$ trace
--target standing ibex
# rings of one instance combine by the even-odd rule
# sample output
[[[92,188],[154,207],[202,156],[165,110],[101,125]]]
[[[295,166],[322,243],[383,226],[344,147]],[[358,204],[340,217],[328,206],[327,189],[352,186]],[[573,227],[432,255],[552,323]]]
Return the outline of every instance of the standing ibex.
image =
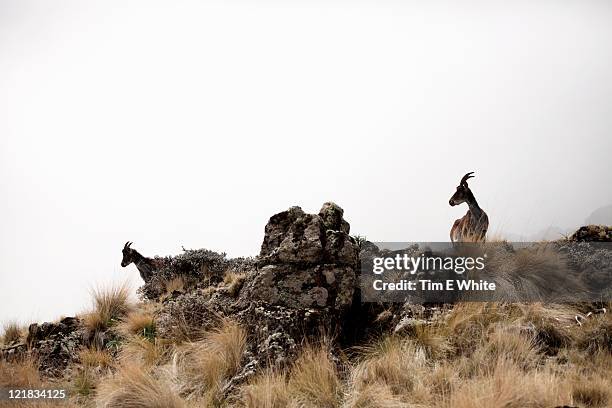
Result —
[[[162,265],[155,259],[145,257],[130,247],[133,243],[128,241],[125,244],[122,250],[123,256],[121,263],[121,267],[127,267],[131,262],[135,264],[142,278],[147,284],[153,275]]]
[[[484,241],[488,228],[489,223],[487,214],[479,207],[477,202],[466,181],[472,177],[473,172],[469,172],[463,176],[456,191],[450,199],[449,204],[453,206],[466,202],[469,208],[465,216],[455,221],[450,232],[450,238],[452,242],[463,241],[473,242]]]

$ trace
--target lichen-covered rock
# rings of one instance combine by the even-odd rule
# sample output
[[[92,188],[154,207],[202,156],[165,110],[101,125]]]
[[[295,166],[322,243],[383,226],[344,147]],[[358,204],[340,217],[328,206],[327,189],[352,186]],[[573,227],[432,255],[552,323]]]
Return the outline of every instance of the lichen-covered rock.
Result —
[[[244,291],[248,297],[271,304],[294,308],[330,308],[337,311],[345,311],[351,305],[356,281],[355,272],[358,266],[359,252],[357,244],[353,238],[348,235],[349,225],[343,218],[343,210],[335,203],[325,203],[318,214],[306,214],[300,207],[294,207],[271,217],[265,229],[265,234],[258,263],[259,267],[258,273],[245,286]]]
[[[45,376],[60,376],[69,364],[78,361],[78,352],[83,342],[84,336],[79,324],[79,320],[74,317],[66,317],[55,323],[51,323],[47,322],[40,324],[35,323],[29,326],[27,339],[32,355],[37,358],[39,365],[39,369]]]
[[[569,240],[574,241],[583,241],[606,242],[612,242],[612,227],[607,226],[603,225],[589,225],[580,227],[575,233],[570,236]]]
[[[344,232],[336,230],[327,230],[324,249],[324,262],[327,263],[350,266],[357,269],[359,262],[359,249],[357,244],[353,238]]]
[[[336,204],[332,202],[325,202],[318,214],[322,220],[326,230],[340,231],[346,234],[350,234],[350,224],[343,218],[344,212],[342,208]]]
[[[307,214],[299,207],[292,207],[288,210],[272,216],[265,228],[265,234],[259,258],[259,265],[280,264],[297,264],[302,265],[328,263],[334,263],[355,266],[358,258],[358,248],[356,242],[349,235],[350,227],[348,222],[343,219],[343,210],[337,205],[329,202],[324,204],[319,214]]]
[[[271,217],[266,227],[260,255],[254,263],[241,264],[238,268],[243,275],[244,282],[237,294],[231,295],[224,288],[223,283],[207,288],[179,294],[175,297],[166,300],[157,320],[158,333],[162,337],[185,336],[181,331],[186,327],[196,330],[215,326],[221,318],[230,318],[238,322],[247,332],[247,345],[239,373],[223,389],[229,393],[234,386],[249,379],[253,374],[270,365],[281,367],[293,361],[299,352],[300,347],[310,338],[319,338],[321,333],[342,334],[355,297],[356,273],[359,262],[359,251],[356,241],[348,235],[349,229],[348,223],[342,218],[343,210],[335,204],[325,203],[319,214],[308,214],[296,206]]]
[[[305,213],[300,207],[291,207],[290,209],[272,216],[265,228],[265,234],[259,258],[261,263],[269,264],[278,263],[282,264],[293,263],[318,263],[323,261],[324,237],[325,232],[323,222],[319,216]]]
[[[295,308],[329,307],[336,310],[345,310],[351,304],[355,282],[355,273],[353,268],[347,266],[330,264],[323,264],[304,268],[289,264],[290,265],[269,265],[262,267],[252,281],[248,283],[247,292],[252,299],[264,301],[272,305],[280,305]]]
[[[75,317],[66,317],[55,323],[45,322],[41,324],[35,323],[31,324],[28,329],[27,343],[34,346],[40,341],[48,339],[49,337],[58,335],[63,336],[69,334],[78,329],[79,325],[79,320]]]

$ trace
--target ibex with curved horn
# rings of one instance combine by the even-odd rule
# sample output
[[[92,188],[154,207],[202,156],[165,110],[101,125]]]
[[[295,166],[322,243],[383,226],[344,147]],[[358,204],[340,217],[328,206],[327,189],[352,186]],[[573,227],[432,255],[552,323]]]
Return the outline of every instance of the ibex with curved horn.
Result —
[[[155,259],[148,258],[142,255],[134,249],[131,248],[132,242],[128,241],[125,244],[122,250],[123,256],[121,263],[121,267],[125,267],[132,263],[136,265],[141,277],[145,282],[149,282],[154,273],[162,266],[158,264]]]
[[[487,214],[479,206],[473,194],[467,184],[467,180],[472,177],[473,172],[469,172],[463,176],[456,191],[450,199],[449,204],[453,206],[466,202],[469,208],[465,216],[455,221],[450,232],[450,238],[452,242],[463,241],[473,242],[484,241],[488,228],[489,223]]]

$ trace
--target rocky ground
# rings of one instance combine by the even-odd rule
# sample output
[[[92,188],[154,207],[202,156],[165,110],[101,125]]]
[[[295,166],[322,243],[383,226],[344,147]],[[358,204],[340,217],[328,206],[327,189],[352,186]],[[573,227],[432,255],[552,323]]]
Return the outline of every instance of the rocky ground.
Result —
[[[55,322],[30,325],[24,332],[6,330],[0,362],[0,386],[59,386],[69,388],[72,397],[65,405],[111,407],[249,406],[254,407],[346,407],[479,406],[486,407],[561,406],[608,406],[612,404],[612,321],[603,310],[609,304],[554,305],[532,304],[441,304],[361,303],[358,274],[361,260],[378,250],[365,240],[352,237],[342,209],[334,203],[325,203],[318,214],[308,214],[297,206],[270,217],[258,257],[231,259],[208,250],[187,250],[179,256],[161,259],[162,269],[139,290],[141,303],[131,303],[124,287],[95,294],[95,310]],[[611,241],[610,227],[583,226],[570,239],[574,241]],[[511,373],[522,390],[503,383]],[[462,395],[470,391],[475,399]]]

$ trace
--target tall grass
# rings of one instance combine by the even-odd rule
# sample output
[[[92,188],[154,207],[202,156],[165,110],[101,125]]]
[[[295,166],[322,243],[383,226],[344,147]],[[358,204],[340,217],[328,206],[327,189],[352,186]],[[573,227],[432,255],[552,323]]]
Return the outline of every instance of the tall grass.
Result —
[[[172,373],[175,383],[181,394],[193,398],[198,397],[210,401],[215,401],[219,396],[219,392],[223,389],[225,382],[235,375],[239,367],[246,344],[246,331],[233,321],[225,320],[220,327],[206,334],[202,340],[185,344],[179,347],[173,356]]]
[[[130,286],[126,283],[93,289],[92,293],[93,309],[82,316],[82,323],[86,330],[88,339],[91,344],[101,348],[103,341],[101,334],[109,328],[119,322],[133,307],[130,297]]]
[[[117,373],[105,381],[101,383],[97,392],[96,403],[96,407],[101,408],[183,408],[185,405],[184,401],[174,392],[169,384],[155,375],[151,372],[135,364],[127,364],[120,367]]]
[[[11,321],[4,324],[2,330],[3,328],[3,333],[1,339],[3,344],[7,345],[14,342],[18,342],[22,339],[24,331],[21,325],[14,321]]]

